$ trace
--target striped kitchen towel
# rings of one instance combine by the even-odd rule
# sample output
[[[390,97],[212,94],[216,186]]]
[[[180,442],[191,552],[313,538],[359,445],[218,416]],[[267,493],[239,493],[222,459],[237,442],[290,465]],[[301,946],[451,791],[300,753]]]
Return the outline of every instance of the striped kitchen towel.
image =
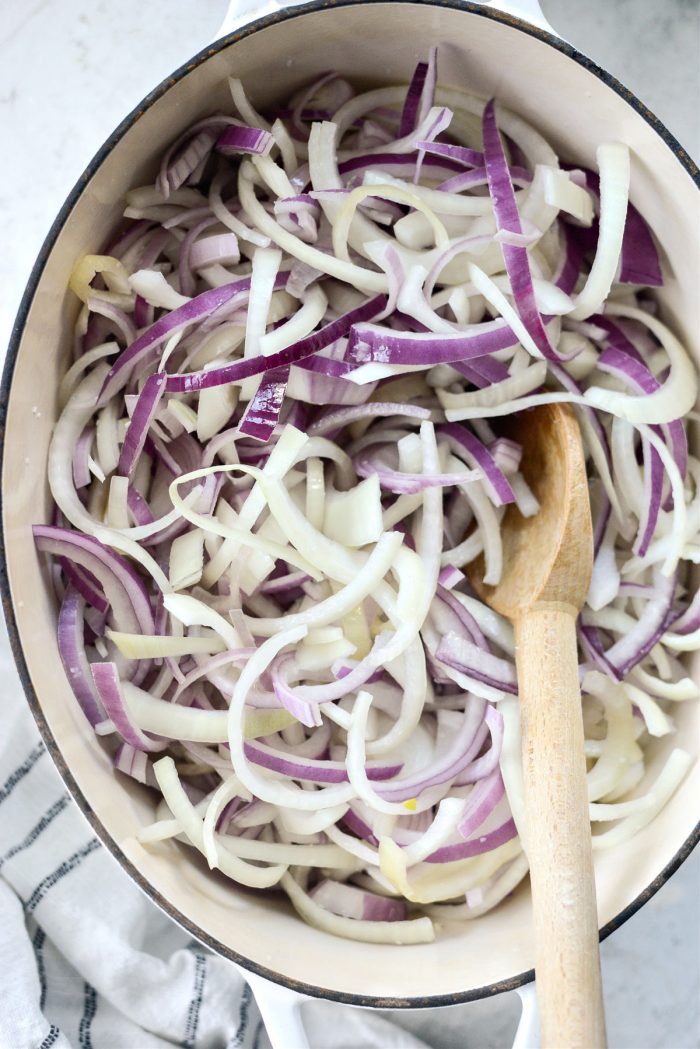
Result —
[[[3,686],[0,743],[0,1049],[160,1049],[171,1045],[189,1049],[268,1049],[269,1043],[250,991],[235,968],[194,941],[143,895],[98,840],[66,791],[24,701],[2,625],[0,640],[0,678]],[[314,1049],[419,1048],[425,1044],[376,1014],[318,1002],[305,1007],[304,1020]]]

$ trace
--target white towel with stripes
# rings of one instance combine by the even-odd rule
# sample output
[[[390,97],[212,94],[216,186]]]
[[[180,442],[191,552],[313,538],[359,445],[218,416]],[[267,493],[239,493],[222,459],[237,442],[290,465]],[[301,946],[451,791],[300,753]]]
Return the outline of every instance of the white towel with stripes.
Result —
[[[0,747],[0,1049],[163,1049],[170,1046],[194,1049],[270,1049],[253,997],[235,967],[194,941],[143,895],[99,841],[66,790],[28,711],[0,623],[0,679],[3,685]],[[318,1002],[305,1009],[304,1017],[312,1049],[420,1048],[426,1044],[376,1014]]]

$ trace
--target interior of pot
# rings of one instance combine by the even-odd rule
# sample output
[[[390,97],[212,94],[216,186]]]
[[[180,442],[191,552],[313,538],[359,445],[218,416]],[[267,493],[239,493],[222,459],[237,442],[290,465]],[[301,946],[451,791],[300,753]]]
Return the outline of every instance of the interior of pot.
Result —
[[[633,160],[632,199],[659,236],[667,275],[663,304],[692,351],[697,355],[698,309],[698,203],[693,181],[663,139],[629,103],[584,66],[540,39],[486,14],[426,4],[374,2],[298,13],[240,38],[192,67],[140,115],[97,167],[59,233],[38,284],[19,349],[8,407],[4,472],[6,554],[16,622],[31,682],[44,718],[84,802],[145,883],[208,940],[248,964],[326,994],[359,1000],[461,999],[532,968],[528,887],[522,888],[494,912],[469,924],[447,924],[434,944],[411,947],[372,946],[335,939],[304,924],[282,900],[241,892],[174,844],[146,850],[135,841],[136,829],[153,818],[151,795],[128,778],[116,775],[71,694],[55,646],[56,610],[32,542],[30,525],[49,520],[50,503],[45,480],[47,448],[56,411],[56,388],[70,351],[70,332],[76,304],[65,288],[75,258],[99,247],[118,220],[125,190],[151,176],[161,150],[194,120],[227,105],[227,75],[241,77],[257,107],[285,98],[299,85],[328,68],[370,82],[405,80],[431,44],[439,45],[441,82],[497,97],[537,126],[564,157],[595,167],[596,144],[617,138],[630,144]],[[596,854],[600,925],[605,925],[634,901],[673,858],[692,832],[700,783],[697,765],[664,811],[630,843],[614,851]],[[677,735],[653,743],[648,775],[655,776],[670,749],[679,744],[696,753],[698,706],[679,703]]]

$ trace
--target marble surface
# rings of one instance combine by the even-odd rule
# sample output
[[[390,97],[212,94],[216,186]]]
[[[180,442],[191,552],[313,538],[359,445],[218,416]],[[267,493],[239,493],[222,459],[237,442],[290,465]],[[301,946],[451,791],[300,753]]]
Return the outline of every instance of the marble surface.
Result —
[[[4,159],[0,195],[0,356],[3,351],[32,263],[59,205],[104,138],[145,93],[213,37],[227,7],[227,0],[42,0],[0,0],[0,130]],[[603,944],[602,954],[611,1047],[690,1049],[700,1044],[698,1015],[700,854],[695,854],[647,906]],[[634,89],[697,159],[700,149],[700,3],[691,0],[542,0],[543,9],[555,29]],[[516,998],[509,996],[467,1006],[397,1018],[438,1049],[509,1046],[519,1013]]]

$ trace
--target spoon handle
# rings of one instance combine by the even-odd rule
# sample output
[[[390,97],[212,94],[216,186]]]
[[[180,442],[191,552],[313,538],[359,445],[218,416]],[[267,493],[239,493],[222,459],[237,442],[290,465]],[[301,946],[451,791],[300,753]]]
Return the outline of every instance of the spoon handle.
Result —
[[[516,656],[521,707],[524,784],[527,819],[527,844],[533,901],[536,973],[543,1049],[604,1049],[606,1040],[600,966],[597,915],[587,791],[582,714],[576,642],[576,610],[568,604],[543,602],[524,611],[516,623]]]

